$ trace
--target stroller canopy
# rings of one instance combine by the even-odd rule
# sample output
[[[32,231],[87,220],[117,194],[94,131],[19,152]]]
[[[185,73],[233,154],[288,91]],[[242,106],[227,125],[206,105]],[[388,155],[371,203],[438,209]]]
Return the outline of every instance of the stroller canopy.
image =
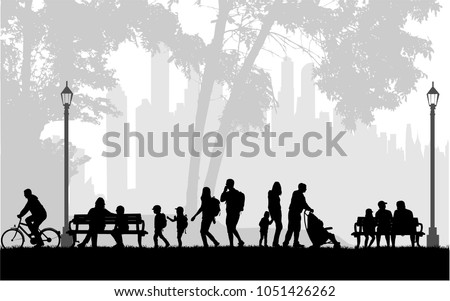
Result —
[[[323,227],[323,222],[318,218],[311,212],[310,211],[307,215],[306,212],[304,213],[305,217],[304,219],[307,232],[307,233],[311,241],[314,246],[319,246],[324,244],[327,243],[328,239],[328,234],[327,230]]]

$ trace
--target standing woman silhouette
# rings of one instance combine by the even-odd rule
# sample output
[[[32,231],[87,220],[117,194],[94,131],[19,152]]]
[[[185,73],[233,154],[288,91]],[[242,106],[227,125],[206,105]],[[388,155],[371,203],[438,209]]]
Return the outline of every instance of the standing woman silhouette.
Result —
[[[279,182],[274,182],[272,189],[268,191],[268,208],[271,218],[275,223],[276,228],[272,246],[275,247],[279,247],[279,238],[283,227],[282,222],[282,214],[280,201],[280,195],[282,194],[282,190],[281,186]]]

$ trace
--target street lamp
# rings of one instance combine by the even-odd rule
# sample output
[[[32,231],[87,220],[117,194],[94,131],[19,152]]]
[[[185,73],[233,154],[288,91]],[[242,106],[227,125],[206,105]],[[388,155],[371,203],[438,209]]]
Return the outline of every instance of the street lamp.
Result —
[[[69,220],[68,222],[69,214],[69,108],[71,104],[73,96],[73,92],[69,89],[67,80],[66,82],[66,86],[61,93],[61,97],[62,103],[64,107],[64,222],[61,240],[61,247],[70,247],[72,244],[72,238],[66,233],[69,229]]]
[[[439,95],[438,91],[434,87],[434,82],[432,82],[432,87],[427,94],[427,100],[431,110],[430,115],[430,154],[430,224],[429,233],[427,236],[427,246],[432,247],[439,246],[439,237],[437,233],[437,229],[435,226],[435,109],[438,103]]]

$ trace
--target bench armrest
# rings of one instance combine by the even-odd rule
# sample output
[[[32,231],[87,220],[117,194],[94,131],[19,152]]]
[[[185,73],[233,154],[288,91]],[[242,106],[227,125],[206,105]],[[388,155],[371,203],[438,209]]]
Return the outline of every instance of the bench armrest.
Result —
[[[69,231],[73,231],[72,227],[73,223],[73,220],[72,220],[70,221],[69,222]]]
[[[362,225],[360,225],[356,222],[354,225],[354,232],[356,233],[363,232],[362,229]],[[359,232],[358,230],[359,227]]]
[[[418,225],[420,228],[421,229],[417,232],[423,232],[423,224],[422,223],[418,223]]]
[[[145,221],[143,220],[141,220],[140,225],[142,225],[141,229],[139,230],[144,231],[145,231]]]

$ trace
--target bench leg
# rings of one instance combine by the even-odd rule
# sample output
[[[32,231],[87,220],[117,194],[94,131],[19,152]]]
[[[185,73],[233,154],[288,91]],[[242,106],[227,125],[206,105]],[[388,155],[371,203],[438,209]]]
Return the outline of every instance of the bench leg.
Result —
[[[71,248],[75,247],[76,242],[77,242],[76,238],[77,236],[78,235],[74,234],[70,237],[72,237],[72,243]]]
[[[142,235],[138,235],[138,244],[141,249],[142,247]]]

